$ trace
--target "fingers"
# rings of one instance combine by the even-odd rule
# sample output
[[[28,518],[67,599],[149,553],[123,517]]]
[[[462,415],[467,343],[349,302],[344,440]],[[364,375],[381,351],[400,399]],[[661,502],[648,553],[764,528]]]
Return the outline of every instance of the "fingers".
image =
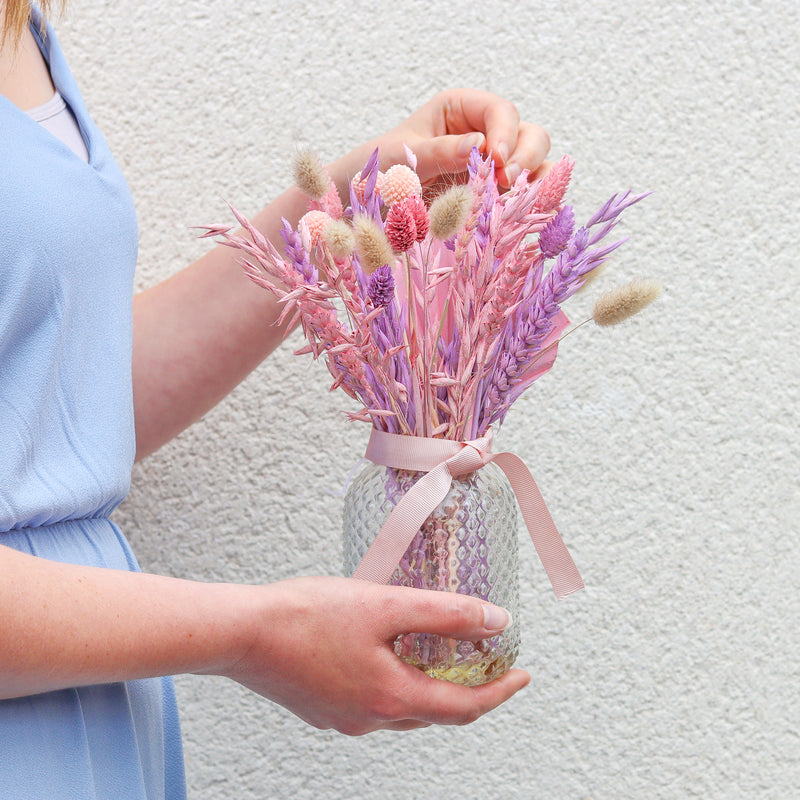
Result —
[[[510,186],[514,183],[524,169],[528,169],[532,177],[540,177],[538,174],[550,149],[550,139],[545,129],[538,125],[522,122],[520,125],[515,147],[510,153],[508,159],[503,162],[503,169],[498,175],[501,185]]]
[[[420,686],[416,695],[417,719],[432,724],[445,725],[464,725],[469,724],[501,705],[530,682],[530,677],[526,671],[513,669],[499,679],[477,687],[466,687],[430,678],[420,673]]]
[[[513,103],[489,92],[471,89],[460,89],[443,93],[441,97],[446,132],[452,134],[462,134],[474,131],[480,131],[486,135],[488,152],[505,163],[505,159],[513,152],[516,146],[520,121],[519,114]]]
[[[396,636],[408,632],[437,634],[458,639],[475,641],[497,635],[511,623],[510,615],[506,610],[487,602],[456,593],[432,591],[393,586],[383,597],[384,609],[382,616],[385,638],[393,641]]]
[[[494,161],[498,183],[503,187],[511,186],[525,168],[533,173],[540,168],[550,149],[549,135],[542,126],[520,120],[519,112],[513,103],[492,93],[473,89],[459,89],[445,92],[435,98],[428,106],[440,109],[441,116],[435,136],[418,143],[421,166],[425,173],[419,176],[424,183],[429,183],[441,175],[452,175],[464,171],[472,147],[477,145],[482,152],[490,154]]]
[[[534,170],[532,170],[529,176],[529,181],[538,180],[544,177],[550,170],[553,166],[555,162],[549,160],[545,160]]]
[[[417,145],[418,167],[418,174],[423,185],[427,185],[441,176],[452,175],[464,171],[472,148],[477,146],[479,150],[484,150],[486,145],[486,136],[477,130],[466,134],[451,134],[437,137],[421,142]]]
[[[424,722],[417,720],[407,719],[384,724],[382,728],[384,730],[405,731],[422,728],[427,728],[432,726],[432,723],[428,722]]]
[[[530,676],[523,670],[513,669],[500,678],[478,687],[467,687],[432,678],[410,665],[400,664],[399,669],[405,673],[403,679],[394,684],[396,693],[389,690],[390,683],[385,683],[374,708],[366,717],[344,720],[337,719],[322,727],[333,727],[348,735],[359,736],[379,729],[402,731],[429,727],[433,725],[464,725],[471,724],[509,699],[530,682]]]

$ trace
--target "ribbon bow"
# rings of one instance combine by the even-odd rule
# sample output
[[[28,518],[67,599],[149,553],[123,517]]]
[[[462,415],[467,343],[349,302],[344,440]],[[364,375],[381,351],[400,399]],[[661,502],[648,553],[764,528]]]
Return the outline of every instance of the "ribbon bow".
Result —
[[[470,473],[493,461],[500,467],[510,482],[532,540],[557,597],[561,599],[583,588],[583,581],[555,525],[531,473],[519,457],[509,452],[491,454],[493,435],[491,429],[478,439],[463,442],[386,433],[373,428],[365,456],[375,463],[388,467],[426,473],[400,500],[368,549],[353,577],[380,583],[387,583],[414,537],[427,518],[446,496],[454,478]]]

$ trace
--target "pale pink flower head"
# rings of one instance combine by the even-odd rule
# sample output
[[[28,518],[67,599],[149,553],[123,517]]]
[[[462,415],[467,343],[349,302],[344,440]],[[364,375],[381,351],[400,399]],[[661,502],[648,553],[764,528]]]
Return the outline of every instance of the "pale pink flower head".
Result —
[[[298,224],[298,229],[301,235],[303,245],[307,250],[319,245],[326,228],[334,219],[324,211],[316,210],[310,210],[300,220]]]
[[[414,195],[421,196],[422,190],[420,180],[416,172],[406,165],[398,164],[391,167],[382,175],[378,176],[377,188],[385,204],[390,206]]]

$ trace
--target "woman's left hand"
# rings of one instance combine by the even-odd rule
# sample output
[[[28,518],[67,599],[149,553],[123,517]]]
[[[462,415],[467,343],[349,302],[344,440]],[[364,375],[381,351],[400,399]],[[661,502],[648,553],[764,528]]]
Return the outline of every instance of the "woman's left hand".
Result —
[[[215,405],[283,339],[284,328],[273,324],[281,314],[281,305],[242,279],[236,253],[221,245],[185,271],[137,296],[134,305],[134,351],[133,370],[138,459],[153,451]],[[428,193],[466,180],[469,154],[474,145],[493,158],[499,187],[508,188],[525,168],[533,180],[548,170],[549,135],[541,126],[521,120],[514,104],[490,92],[468,89],[453,89],[438,94],[394,129],[364,144],[328,167],[344,199],[349,196],[349,181],[364,165],[377,146],[383,169],[406,161],[405,144],[417,155],[417,172]],[[258,229],[280,247],[282,218],[295,222],[307,209],[305,197],[295,187],[286,192],[252,220]]]
[[[379,147],[382,168],[406,161],[403,145],[407,145],[417,156],[417,171],[424,186],[432,186],[441,183],[450,184],[464,180],[470,152],[475,145],[494,159],[497,180],[501,187],[510,187],[522,171],[528,168],[532,178],[540,177],[550,166],[545,160],[550,148],[549,135],[543,127],[520,119],[519,112],[513,103],[490,92],[471,89],[454,89],[439,93],[394,129],[367,144],[372,149]],[[343,160],[349,162],[354,158],[364,163],[365,144]]]

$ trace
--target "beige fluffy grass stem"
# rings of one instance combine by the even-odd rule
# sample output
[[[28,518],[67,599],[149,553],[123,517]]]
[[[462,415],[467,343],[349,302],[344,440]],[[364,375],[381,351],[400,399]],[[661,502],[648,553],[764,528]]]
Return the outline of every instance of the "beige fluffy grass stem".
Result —
[[[601,295],[595,303],[592,316],[581,321],[565,332],[557,339],[541,349],[531,363],[535,364],[553,348],[560,345],[565,338],[593,320],[599,326],[609,326],[617,324],[644,309],[659,297],[662,290],[660,284],[652,280],[640,279],[634,279],[630,283]]]
[[[349,224],[343,220],[333,220],[325,229],[323,233],[323,238],[334,258],[343,260],[351,256],[355,249],[355,238],[352,230]]]
[[[293,173],[295,182],[302,192],[313,200],[319,201],[326,195],[330,187],[330,181],[324,166],[318,157],[309,150],[299,150],[294,157],[293,166]]]
[[[369,275],[381,266],[394,263],[395,257],[390,244],[382,228],[369,217],[364,215],[354,217],[353,224],[353,230],[356,250],[363,270]]]
[[[605,293],[599,297],[594,306],[592,314],[592,318],[597,325],[604,326],[616,325],[650,305],[661,293],[661,285],[651,280],[635,279],[629,283]]]
[[[452,187],[439,196],[432,202],[429,210],[430,226],[430,232],[433,237],[440,240],[447,240],[463,227],[472,208],[473,198],[473,191],[467,185],[457,185]]]

